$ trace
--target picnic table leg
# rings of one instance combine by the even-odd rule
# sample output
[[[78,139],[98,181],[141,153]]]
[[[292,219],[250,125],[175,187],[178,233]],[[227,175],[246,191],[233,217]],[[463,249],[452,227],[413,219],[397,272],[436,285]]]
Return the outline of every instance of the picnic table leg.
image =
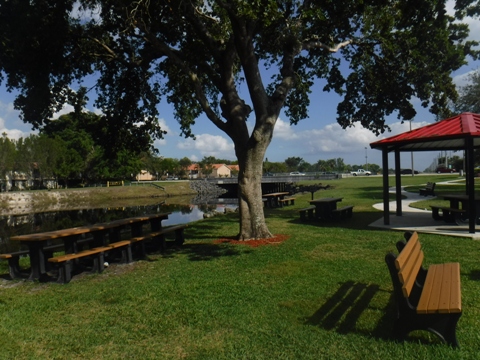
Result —
[[[92,247],[99,247],[106,246],[106,243],[105,234],[108,232],[105,230],[101,231],[97,231],[93,233],[93,242]]]
[[[150,220],[151,231],[154,232],[160,231],[162,228],[162,223],[161,225],[162,219],[156,218]]]
[[[142,236],[143,232],[142,226],[143,228],[143,223],[139,222],[141,223],[136,223],[131,225],[131,233],[132,237],[135,237]]]
[[[25,242],[28,246],[29,250],[30,261],[31,271],[28,280],[42,280],[45,276],[46,278],[45,258],[43,250],[43,244],[40,242],[31,241],[33,242]]]

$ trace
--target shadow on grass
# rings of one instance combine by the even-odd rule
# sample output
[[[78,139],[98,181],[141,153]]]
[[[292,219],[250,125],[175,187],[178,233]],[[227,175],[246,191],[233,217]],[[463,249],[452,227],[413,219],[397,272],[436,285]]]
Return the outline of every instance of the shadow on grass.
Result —
[[[476,281],[480,280],[480,270],[472,270],[469,275],[469,278],[474,281]]]
[[[192,244],[185,243],[180,247],[173,247],[168,249],[160,255],[162,258],[173,257],[179,254],[186,255],[190,261],[207,261],[214,260],[215,258],[235,256],[251,253],[251,249],[245,247],[224,245],[225,244],[198,243]]]
[[[324,220],[320,219],[316,220],[311,220],[301,221],[299,217],[298,212],[295,214],[295,218],[292,219],[293,214],[290,214],[290,218],[289,222],[293,224],[302,224],[306,226],[321,227],[341,228],[357,230],[363,230],[368,229],[370,224],[383,217],[383,213],[379,212],[354,212],[351,218],[346,218],[338,220],[330,219]]]
[[[357,323],[365,310],[371,307],[370,303],[376,294],[381,291],[379,285],[373,284],[365,284],[352,281],[348,281],[341,284],[335,293],[310,317],[306,319],[305,324],[310,325],[317,326],[327,330],[333,330],[341,334],[355,333],[359,333],[369,337],[373,337],[385,340],[390,339],[394,318],[394,313],[384,310],[384,314],[376,326],[372,331],[362,330],[357,329]],[[392,308],[393,297],[389,302],[388,309]]]

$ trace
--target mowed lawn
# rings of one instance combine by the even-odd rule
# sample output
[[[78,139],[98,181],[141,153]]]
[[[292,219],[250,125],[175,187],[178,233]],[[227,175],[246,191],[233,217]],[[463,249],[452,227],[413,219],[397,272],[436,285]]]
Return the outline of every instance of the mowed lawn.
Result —
[[[377,177],[322,181],[334,188],[316,192],[314,197],[341,196],[345,205],[354,205],[353,218],[337,222],[300,223],[297,209],[307,206],[311,193],[297,194],[294,206],[264,210],[271,233],[287,236],[286,241],[257,247],[216,241],[234,236],[238,231],[238,214],[222,215],[193,223],[186,229],[186,242],[181,249],[171,249],[162,254],[150,254],[148,259],[127,265],[111,265],[101,274],[81,274],[66,285],[6,280],[0,280],[0,359],[478,359],[480,348],[480,311],[478,303],[480,296],[480,242],[462,238],[420,234],[426,264],[459,261],[461,269],[463,314],[456,330],[461,349],[452,349],[427,332],[415,332],[402,344],[391,339],[394,310],[391,282],[384,259],[387,251],[395,251],[395,243],[403,238],[403,233],[369,228],[369,224],[383,215],[371,206],[382,199],[382,179]],[[402,177],[402,181],[414,191],[425,182],[457,178],[451,175]],[[7,267],[2,263],[1,272],[7,274]]]

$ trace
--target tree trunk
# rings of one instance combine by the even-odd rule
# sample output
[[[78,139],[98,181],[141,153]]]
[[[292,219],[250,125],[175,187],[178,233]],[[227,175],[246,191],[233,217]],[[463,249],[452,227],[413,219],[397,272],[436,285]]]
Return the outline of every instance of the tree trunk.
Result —
[[[238,236],[238,240],[249,240],[267,238],[273,237],[268,229],[265,221],[262,197],[262,189],[261,185],[263,168],[262,168],[265,151],[257,148],[247,150],[244,156],[239,156],[239,165],[240,171],[238,175],[238,193],[239,203],[240,225],[240,232]],[[262,144],[261,148],[266,148],[265,144]]]

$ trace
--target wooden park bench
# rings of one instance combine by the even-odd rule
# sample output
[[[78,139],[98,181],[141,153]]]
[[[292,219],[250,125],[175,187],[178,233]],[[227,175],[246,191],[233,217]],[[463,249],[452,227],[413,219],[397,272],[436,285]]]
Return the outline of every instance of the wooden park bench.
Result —
[[[303,221],[306,221],[308,215],[308,219],[313,220],[314,218],[314,212],[316,208],[316,206],[314,205],[309,206],[309,207],[298,210],[300,215],[300,219]]]
[[[453,208],[446,206],[447,207],[438,206],[432,205],[434,206],[430,206],[432,210],[432,216],[434,220],[442,220],[446,222],[456,222],[460,215],[465,214],[468,212],[464,209]],[[442,213],[440,216],[440,209]]]
[[[453,347],[458,347],[456,336],[456,325],[462,313],[461,304],[460,269],[459,263],[448,263],[429,266],[428,270],[422,267],[424,254],[416,232],[404,234],[408,242],[398,242],[397,247],[400,252],[398,256],[392,253],[387,254],[385,258],[392,280],[396,307],[396,318],[394,326],[394,336],[401,341],[413,330],[427,330],[437,335],[444,341]]]
[[[350,205],[332,210],[332,212],[334,219],[336,219],[351,218],[353,213],[353,205]]]
[[[109,247],[99,247],[94,249],[83,250],[76,253],[66,254],[53,257],[48,259],[48,263],[49,262],[57,266],[58,272],[57,282],[62,283],[66,283],[70,282],[72,276],[73,266],[72,260],[75,260],[85,258],[89,258],[93,260],[92,272],[96,272],[101,273],[104,269],[104,253],[112,249]]]
[[[419,189],[419,195],[427,196],[430,195],[435,196],[434,190],[435,188],[436,183],[432,182],[427,182],[426,187],[424,188]]]

